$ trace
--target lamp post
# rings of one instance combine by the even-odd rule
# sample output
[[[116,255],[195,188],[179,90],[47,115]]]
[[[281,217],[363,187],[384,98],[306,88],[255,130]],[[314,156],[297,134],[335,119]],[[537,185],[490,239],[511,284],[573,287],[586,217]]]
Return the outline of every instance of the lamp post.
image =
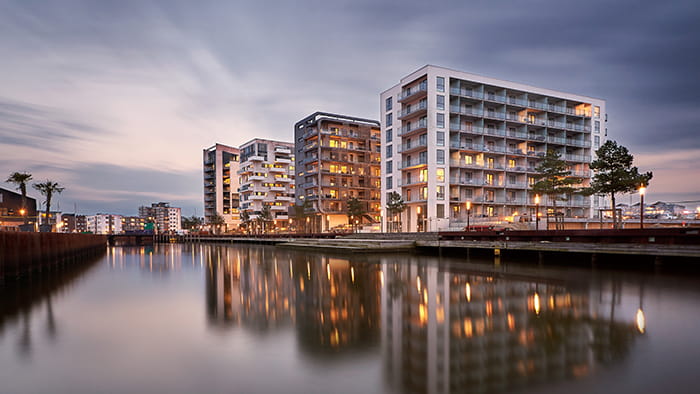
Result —
[[[640,229],[643,229],[644,225],[644,196],[646,191],[646,187],[642,184],[639,189],[640,199]]]
[[[540,197],[537,193],[534,198],[534,201],[536,209],[536,231],[540,230],[539,229],[539,211]]]
[[[471,231],[470,230],[470,219],[471,205],[471,201],[467,201],[466,203],[467,219],[467,232]]]

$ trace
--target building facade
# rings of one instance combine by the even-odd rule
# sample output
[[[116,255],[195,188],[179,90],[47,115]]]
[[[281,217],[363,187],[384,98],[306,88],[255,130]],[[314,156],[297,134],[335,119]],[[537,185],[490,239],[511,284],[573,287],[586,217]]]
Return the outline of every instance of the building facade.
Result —
[[[590,185],[592,153],[607,139],[605,104],[603,100],[510,82],[428,65],[402,78],[400,83],[380,94],[380,108],[382,127],[382,157],[383,173],[381,203],[384,208],[391,192],[400,193],[407,207],[400,217],[387,219],[401,221],[403,231],[432,231],[463,228],[469,216],[473,223],[502,221],[516,217],[533,218],[537,209],[531,189],[537,174],[535,169],[548,149],[558,152],[569,165],[572,175],[583,179],[582,186]],[[571,196],[567,200],[556,202],[566,217],[591,218],[597,210],[597,198]]]
[[[122,215],[104,214],[98,214],[94,215],[89,215],[85,217],[87,231],[96,234],[120,234],[122,231]]]
[[[256,138],[240,146],[240,166],[237,172],[239,176],[240,212],[246,212],[251,221],[257,219],[261,214],[265,206],[269,207],[272,220],[276,228],[283,231],[289,229],[289,211],[295,197],[293,144],[289,142],[276,141]]]
[[[294,127],[296,171],[296,205],[303,207],[306,201],[307,206],[313,213],[310,231],[327,231],[348,224],[347,200],[354,197],[358,199],[367,213],[356,219],[361,224],[379,225],[380,221],[380,129],[378,121],[328,113],[317,112],[296,123]]]
[[[147,221],[154,223],[156,233],[175,233],[181,231],[181,208],[177,207],[171,207],[169,203],[165,202],[159,202],[157,203],[152,203],[150,207],[145,206],[139,207],[139,216]]]
[[[237,174],[239,167],[239,149],[218,143],[213,146],[203,150],[204,209],[205,224],[212,223],[213,218],[219,215],[223,218],[227,228],[237,228],[240,222],[239,209],[239,178]]]
[[[27,224],[35,224],[37,221],[36,199],[29,197],[26,198],[26,207],[22,210],[22,195],[0,187],[0,229],[8,229],[17,230],[26,220]]]

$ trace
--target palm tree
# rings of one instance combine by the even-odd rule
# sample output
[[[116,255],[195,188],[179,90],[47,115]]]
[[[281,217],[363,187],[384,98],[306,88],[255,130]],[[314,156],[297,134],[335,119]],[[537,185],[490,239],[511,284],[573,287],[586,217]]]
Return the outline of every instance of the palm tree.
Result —
[[[49,221],[50,213],[51,200],[54,193],[61,193],[65,188],[61,186],[58,183],[47,180],[45,182],[36,184],[38,183],[33,184],[33,187],[46,197],[45,203],[46,207],[45,216],[46,214],[46,223],[50,225]]]
[[[27,184],[32,178],[32,174],[26,173],[14,172],[7,178],[6,182],[13,183],[17,185],[17,189],[20,190],[22,196],[21,203],[21,213],[24,218],[24,224],[27,224],[28,220],[26,216],[26,188]]]

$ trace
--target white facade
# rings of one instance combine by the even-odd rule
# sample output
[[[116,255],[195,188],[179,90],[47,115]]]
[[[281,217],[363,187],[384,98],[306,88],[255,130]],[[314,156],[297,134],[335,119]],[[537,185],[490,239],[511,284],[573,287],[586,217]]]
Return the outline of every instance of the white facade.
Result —
[[[433,231],[464,228],[467,220],[466,203],[472,204],[468,215],[472,224],[497,222],[516,217],[533,218],[536,210],[530,187],[535,181],[535,168],[548,149],[556,151],[568,162],[573,175],[583,179],[582,186],[590,185],[590,166],[594,152],[606,139],[606,109],[604,100],[539,88],[428,65],[401,79],[400,83],[380,94],[380,105],[382,129],[382,207],[386,207],[388,193],[398,192],[408,205],[401,218],[387,218],[387,222],[400,219],[403,231]],[[568,200],[557,204],[566,217],[588,218],[595,216],[597,199],[572,195]]]
[[[287,142],[259,139],[254,139],[240,146],[240,168],[237,172],[240,176],[240,210],[249,214],[250,219],[257,219],[264,206],[269,206],[272,217],[278,228],[287,228],[289,224],[289,209],[295,200],[294,166],[293,143]]]
[[[97,214],[95,215],[86,216],[86,223],[87,231],[97,234],[118,234],[122,232],[122,215],[102,214]]]

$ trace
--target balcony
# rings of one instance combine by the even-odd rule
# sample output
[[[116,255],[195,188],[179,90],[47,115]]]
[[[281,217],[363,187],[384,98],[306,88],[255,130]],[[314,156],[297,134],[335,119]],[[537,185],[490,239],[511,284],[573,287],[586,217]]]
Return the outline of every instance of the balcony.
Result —
[[[480,127],[462,125],[453,123],[451,123],[450,126],[450,131],[457,131],[470,134],[482,134],[484,133],[484,129]]]
[[[260,175],[250,175],[247,180],[250,181],[261,181],[266,179],[266,176]]]
[[[424,115],[427,113],[427,102],[423,101],[416,105],[409,105],[401,111],[398,115],[398,120],[403,120],[415,117],[415,116]]]
[[[404,89],[398,97],[398,101],[402,103],[403,102],[420,98],[427,96],[427,81],[424,80],[417,85],[407,89]]]
[[[258,156],[257,155],[253,156],[249,156],[247,159],[247,161],[263,161],[266,159],[262,156]]]
[[[291,154],[291,149],[287,147],[281,147],[277,146],[279,147],[275,147],[274,151],[277,153],[286,154]]]
[[[249,200],[263,200],[265,199],[265,195],[259,194],[254,194],[249,196]]]
[[[419,180],[401,180],[398,185],[400,187],[407,187],[414,186],[423,185],[427,184],[427,180],[423,180],[417,179]]]
[[[280,182],[282,182],[289,183],[293,181],[291,178],[287,177],[283,177],[275,176],[275,181]]]
[[[484,151],[484,146],[480,144],[458,143],[460,142],[451,142],[450,144],[450,148],[455,149],[457,149],[467,151],[471,151],[480,152]]]
[[[305,147],[304,145],[304,150],[307,151],[317,147],[318,146],[318,142],[315,141],[315,142],[308,144]]]
[[[481,110],[476,109],[467,107],[451,106],[450,107],[450,112],[462,115],[466,115],[476,117],[482,117],[483,115],[483,111]]]
[[[406,125],[407,126],[402,126],[398,133],[399,136],[406,136],[411,134],[420,132],[428,130],[427,129],[427,121],[421,121],[416,124]]]
[[[526,168],[521,166],[517,166],[513,167],[508,167],[507,166],[506,171],[511,172],[518,172],[523,173],[527,172]]]
[[[489,101],[501,103],[505,103],[506,101],[506,97],[504,96],[494,94],[490,94],[488,93],[484,95],[483,99],[487,101]]]
[[[482,169],[484,168],[483,164],[473,163],[475,162],[469,163],[464,162],[466,161],[460,160],[450,160],[450,166],[453,167],[465,168],[478,169]]]
[[[482,178],[450,178],[450,184],[452,185],[469,186],[480,186],[484,183]]]
[[[520,183],[516,182],[514,183],[508,183],[504,186],[507,188],[512,189],[528,189],[528,184],[526,183]]]
[[[282,191],[282,192],[287,190],[287,188],[283,186],[270,186],[269,189],[271,191]]]
[[[398,168],[402,170],[407,169],[417,168],[423,166],[427,166],[427,159],[418,159],[420,160],[404,161],[402,162],[400,167]]]
[[[293,201],[294,199],[293,197],[289,196],[275,196],[275,200],[278,201]]]
[[[549,143],[564,145],[566,144],[566,138],[556,137],[551,136],[547,136],[546,138],[546,142]]]
[[[591,143],[590,141],[578,140],[571,139],[567,139],[566,142],[568,145],[572,145],[574,146],[590,148],[591,147]]]
[[[292,163],[292,160],[289,158],[285,158],[275,157],[274,161],[275,163],[290,164]]]
[[[288,169],[283,167],[269,167],[268,170],[269,172],[278,173],[287,173]]]
[[[408,153],[422,149],[426,149],[427,147],[427,140],[423,141],[420,141],[415,143],[407,144],[406,143],[398,145],[398,153]]]
[[[483,99],[483,94],[479,92],[474,92],[474,91],[470,89],[450,88],[450,94],[455,95],[477,99]]]
[[[525,156],[526,155],[524,151],[521,149],[519,149],[515,148],[517,149],[507,149],[506,152],[509,155]]]
[[[567,155],[564,155],[563,159],[567,161],[584,162],[590,162],[591,160],[591,156],[583,155],[565,154]]]

